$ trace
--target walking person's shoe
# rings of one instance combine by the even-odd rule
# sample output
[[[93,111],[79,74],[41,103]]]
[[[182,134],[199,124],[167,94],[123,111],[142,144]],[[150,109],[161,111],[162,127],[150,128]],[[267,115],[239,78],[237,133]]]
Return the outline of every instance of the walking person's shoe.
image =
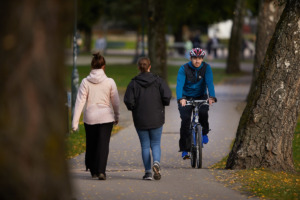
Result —
[[[203,143],[206,144],[209,142],[209,139],[207,135],[203,135]]]
[[[190,159],[190,154],[189,156],[188,152],[184,151],[183,150],[182,155],[183,160]]]
[[[92,178],[95,179],[93,178],[98,178],[99,176],[99,174],[92,174]]]
[[[152,169],[153,169],[154,175],[155,176],[153,176],[155,180],[160,180],[161,178],[160,170],[160,166],[158,162],[154,162]]]
[[[143,180],[152,180],[152,173],[150,172],[146,172],[144,176],[143,175]]]
[[[100,173],[98,179],[101,180],[106,180],[106,175],[102,173]]]

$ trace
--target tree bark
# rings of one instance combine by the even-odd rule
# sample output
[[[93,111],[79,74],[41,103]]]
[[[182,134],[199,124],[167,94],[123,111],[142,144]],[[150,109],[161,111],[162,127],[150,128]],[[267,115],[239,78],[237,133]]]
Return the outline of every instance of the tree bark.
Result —
[[[251,88],[249,94],[252,93],[253,90],[255,86],[254,83],[257,77],[264,58],[267,50],[268,45],[275,30],[276,25],[280,17],[284,7],[284,5],[278,5],[277,1],[275,0],[260,0],[257,30],[256,37],[255,53],[253,71],[252,81]]]
[[[151,69],[153,73],[157,74],[166,80],[167,80],[167,69],[166,65],[167,61],[166,44],[165,33],[165,1],[155,0],[148,0],[148,52],[151,63],[152,68]]]
[[[226,69],[226,73],[230,74],[232,73],[236,73],[240,72],[240,51],[242,43],[242,32],[244,16],[245,9],[245,5],[246,1],[244,0],[237,0],[236,5],[235,11],[234,12],[233,23],[231,31],[231,35],[229,43],[228,52],[227,65]]]
[[[238,129],[235,143],[227,161],[226,168],[235,169],[255,168],[262,167],[277,170],[294,170],[292,155],[292,142],[300,107],[300,23],[300,2],[296,0],[288,0],[278,23],[274,34],[269,44],[265,58],[255,82],[256,88],[249,96],[249,100],[241,118]]]
[[[67,30],[72,24],[64,24],[70,21],[72,2],[68,1],[61,2],[57,0],[30,1],[8,1],[2,2],[0,13],[0,22],[2,29],[0,33],[0,58],[1,62],[0,73],[0,83],[2,87],[0,95],[0,194],[1,200],[12,199],[36,200],[43,199],[70,199],[70,185],[68,169],[65,157],[65,138],[67,131],[67,114],[65,113],[66,93],[64,89],[65,68],[64,63],[64,47]]]
[[[85,32],[84,36],[85,35],[84,50],[86,52],[91,52],[91,48],[92,36],[92,30],[90,29],[86,29]]]

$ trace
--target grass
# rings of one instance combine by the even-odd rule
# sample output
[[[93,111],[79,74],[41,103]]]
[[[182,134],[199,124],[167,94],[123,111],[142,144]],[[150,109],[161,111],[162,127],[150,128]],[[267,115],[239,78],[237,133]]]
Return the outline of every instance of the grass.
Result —
[[[275,172],[262,168],[261,169],[243,170],[236,171],[229,175],[227,173],[227,178],[219,179],[220,175],[216,178],[232,186],[236,183],[239,183],[243,186],[240,189],[250,192],[255,196],[271,199],[286,200],[293,200],[300,199],[300,117],[299,117],[294,135],[293,144],[293,156],[296,173],[280,172]],[[224,169],[225,167],[228,156],[226,156],[218,163],[212,166],[211,168],[216,169]]]

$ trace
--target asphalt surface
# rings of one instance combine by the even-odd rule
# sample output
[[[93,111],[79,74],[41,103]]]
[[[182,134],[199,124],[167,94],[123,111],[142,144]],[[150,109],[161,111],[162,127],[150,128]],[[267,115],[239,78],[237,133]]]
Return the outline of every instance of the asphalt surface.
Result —
[[[73,191],[74,199],[83,200],[83,199],[136,200],[153,199],[160,200],[172,200],[195,199],[207,200],[256,199],[254,198],[249,198],[247,194],[229,188],[216,180],[213,170],[209,169],[208,167],[219,161],[230,152],[230,145],[234,139],[241,114],[237,107],[244,102],[249,90],[251,78],[246,76],[226,84],[215,86],[216,94],[219,102],[210,107],[209,116],[210,127],[212,130],[209,134],[209,143],[204,146],[203,153],[203,169],[195,169],[191,168],[190,161],[181,159],[181,155],[178,151],[180,120],[176,100],[172,98],[170,106],[166,107],[166,122],[163,129],[162,142],[161,171],[162,179],[158,181],[153,180],[149,181],[141,180],[144,174],[144,170],[142,162],[140,145],[138,137],[132,122],[131,113],[127,111],[121,97],[121,110],[120,125],[127,126],[111,138],[109,155],[107,169],[107,181],[101,181],[91,178],[90,173],[85,171],[84,160],[84,153],[70,160],[70,170],[73,187]],[[251,71],[248,65],[244,65],[245,71]]]

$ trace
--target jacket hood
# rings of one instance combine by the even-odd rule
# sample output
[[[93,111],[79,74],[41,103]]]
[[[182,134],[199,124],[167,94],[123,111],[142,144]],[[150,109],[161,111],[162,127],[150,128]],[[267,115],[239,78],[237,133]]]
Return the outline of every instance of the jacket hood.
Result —
[[[134,78],[132,79],[134,80],[140,85],[143,87],[148,87],[155,82],[158,78],[158,76],[154,75],[153,74],[149,72],[144,72],[146,73],[141,73],[137,76]]]
[[[91,70],[91,71],[87,78],[88,81],[95,84],[99,83],[105,80],[107,77],[103,70],[104,69],[95,69]]]

